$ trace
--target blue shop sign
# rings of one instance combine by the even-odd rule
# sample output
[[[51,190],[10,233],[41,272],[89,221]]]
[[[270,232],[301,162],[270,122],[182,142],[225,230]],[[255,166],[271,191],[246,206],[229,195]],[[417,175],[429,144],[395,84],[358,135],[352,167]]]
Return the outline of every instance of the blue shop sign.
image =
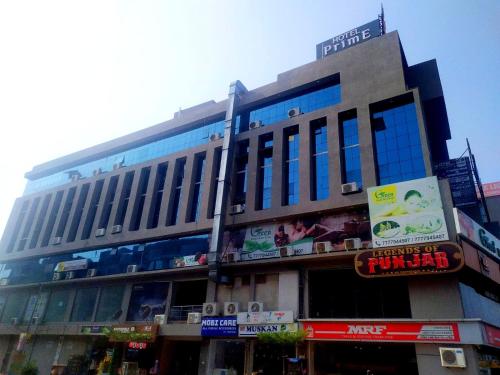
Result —
[[[201,336],[206,337],[238,337],[237,320],[236,316],[226,316],[224,317],[203,317],[201,324]]]

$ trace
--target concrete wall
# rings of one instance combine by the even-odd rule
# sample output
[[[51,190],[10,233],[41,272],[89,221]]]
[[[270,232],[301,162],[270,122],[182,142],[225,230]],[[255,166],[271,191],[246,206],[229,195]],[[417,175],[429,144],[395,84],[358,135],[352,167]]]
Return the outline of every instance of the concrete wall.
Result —
[[[266,282],[261,284],[256,282],[255,289],[255,301],[259,301],[264,303],[264,310],[267,311],[277,310],[279,305],[278,297],[279,281],[279,274],[266,274]]]
[[[286,272],[280,272],[279,275],[278,310],[292,310],[294,313],[294,317],[298,317],[299,303],[299,275],[298,271],[288,271]]]

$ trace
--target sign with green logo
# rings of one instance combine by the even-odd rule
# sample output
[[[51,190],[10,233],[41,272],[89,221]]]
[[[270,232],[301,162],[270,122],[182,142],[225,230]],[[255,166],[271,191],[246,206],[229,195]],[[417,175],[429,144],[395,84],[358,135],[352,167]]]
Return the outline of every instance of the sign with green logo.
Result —
[[[373,246],[374,248],[391,246],[415,244],[419,243],[445,241],[449,239],[446,225],[438,183],[435,176],[410,181],[368,188],[368,194]]]

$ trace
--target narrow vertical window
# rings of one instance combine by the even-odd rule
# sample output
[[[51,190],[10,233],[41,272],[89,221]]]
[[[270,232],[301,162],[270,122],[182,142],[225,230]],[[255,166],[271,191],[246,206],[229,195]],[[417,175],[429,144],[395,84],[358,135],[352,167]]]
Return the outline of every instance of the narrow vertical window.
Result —
[[[30,242],[29,248],[32,249],[36,247],[42,228],[43,223],[47,216],[46,215],[49,204],[51,200],[52,196],[49,194],[50,195],[46,195],[44,199],[42,204],[41,209],[38,215],[37,221],[35,225],[34,231],[31,239]]]
[[[127,210],[131,192],[132,184],[134,177],[134,171],[128,172],[125,176],[123,184],[122,190],[115,220],[114,225],[123,225],[123,224]]]
[[[178,159],[176,162],[173,181],[171,198],[172,197],[171,205],[167,225],[176,225],[178,219],[180,202],[182,197],[182,187],[184,178],[186,159]]]
[[[98,209],[100,199],[103,187],[104,180],[98,180],[95,184],[94,190],[92,196],[89,209],[86,218],[81,238],[82,240],[87,239],[90,237],[91,232],[95,218],[96,213]]]
[[[41,247],[47,247],[50,240],[50,237],[54,228],[55,222],[62,202],[63,192],[64,191],[57,191],[55,199],[49,217],[45,232],[42,239]]]
[[[21,226],[27,213],[29,205],[29,200],[25,200],[22,205],[21,208],[18,218],[17,217],[15,228],[9,243],[9,253],[13,250],[19,234],[19,229]]]
[[[329,176],[328,169],[328,150],[327,133],[326,118],[316,120],[311,123],[311,149],[312,153],[311,164],[311,177],[312,181],[311,196],[311,201],[327,199],[329,195],[329,185],[328,180]]]
[[[361,188],[362,184],[361,166],[359,145],[358,128],[358,123],[356,115],[356,111],[351,111],[351,112],[339,115],[339,130],[341,146],[342,183],[350,183],[355,182],[358,188]]]
[[[257,199],[258,209],[267,209],[271,207],[272,185],[272,165],[273,143],[272,133],[261,136],[259,139],[259,178],[258,201]]]
[[[247,187],[248,169],[248,163],[249,139],[238,142],[236,150],[235,167],[235,189],[233,199],[233,204],[245,204],[246,200]]]
[[[88,193],[89,192],[90,184],[84,184],[81,189],[80,194],[78,199],[73,218],[68,235],[67,242],[72,242],[75,240],[76,236],[83,214],[83,212]]]
[[[17,250],[18,251],[24,250],[30,232],[34,221],[35,215],[36,212],[40,203],[41,198],[39,197],[35,198],[29,211],[25,225],[23,231],[20,242],[19,242]]]
[[[156,174],[156,178],[150,209],[150,216],[148,226],[149,229],[158,227],[160,210],[162,202],[168,164],[167,163],[163,163],[158,165]]]
[[[205,169],[206,159],[205,154],[195,155],[194,171],[193,188],[192,199],[189,218],[188,222],[198,222],[200,213],[201,205],[201,198],[203,190],[203,181]]]
[[[299,200],[299,145],[300,141],[299,136],[299,130],[297,126],[284,130],[284,157],[285,165],[284,163],[283,200],[283,205],[293,205],[298,204]]]
[[[143,210],[147,192],[147,188],[151,169],[152,168],[148,167],[141,170],[137,192],[131,220],[129,230],[134,231],[139,229],[140,224]]]
[[[110,216],[115,198],[116,192],[119,176],[113,176],[110,180],[104,203],[103,209],[99,223],[98,229],[104,228],[103,229],[107,228],[109,221]]]
[[[219,179],[220,168],[221,162],[222,148],[216,148],[214,154],[212,173],[212,180],[213,182],[211,192],[210,203],[210,207],[208,211],[208,218],[210,219],[214,217],[216,201],[218,191]]]
[[[69,217],[76,194],[76,187],[72,187],[68,192],[63,209],[58,227],[56,232],[56,236],[54,237],[63,237]]]

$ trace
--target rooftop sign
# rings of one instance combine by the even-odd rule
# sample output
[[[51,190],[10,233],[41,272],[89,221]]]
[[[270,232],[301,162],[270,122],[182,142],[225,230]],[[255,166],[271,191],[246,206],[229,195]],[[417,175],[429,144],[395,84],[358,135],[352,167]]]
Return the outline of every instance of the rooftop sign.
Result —
[[[366,24],[353,29],[325,41],[316,45],[316,54],[318,60],[348,48],[359,44],[375,37],[378,37],[384,34],[383,17],[379,17],[379,19],[374,20]]]

